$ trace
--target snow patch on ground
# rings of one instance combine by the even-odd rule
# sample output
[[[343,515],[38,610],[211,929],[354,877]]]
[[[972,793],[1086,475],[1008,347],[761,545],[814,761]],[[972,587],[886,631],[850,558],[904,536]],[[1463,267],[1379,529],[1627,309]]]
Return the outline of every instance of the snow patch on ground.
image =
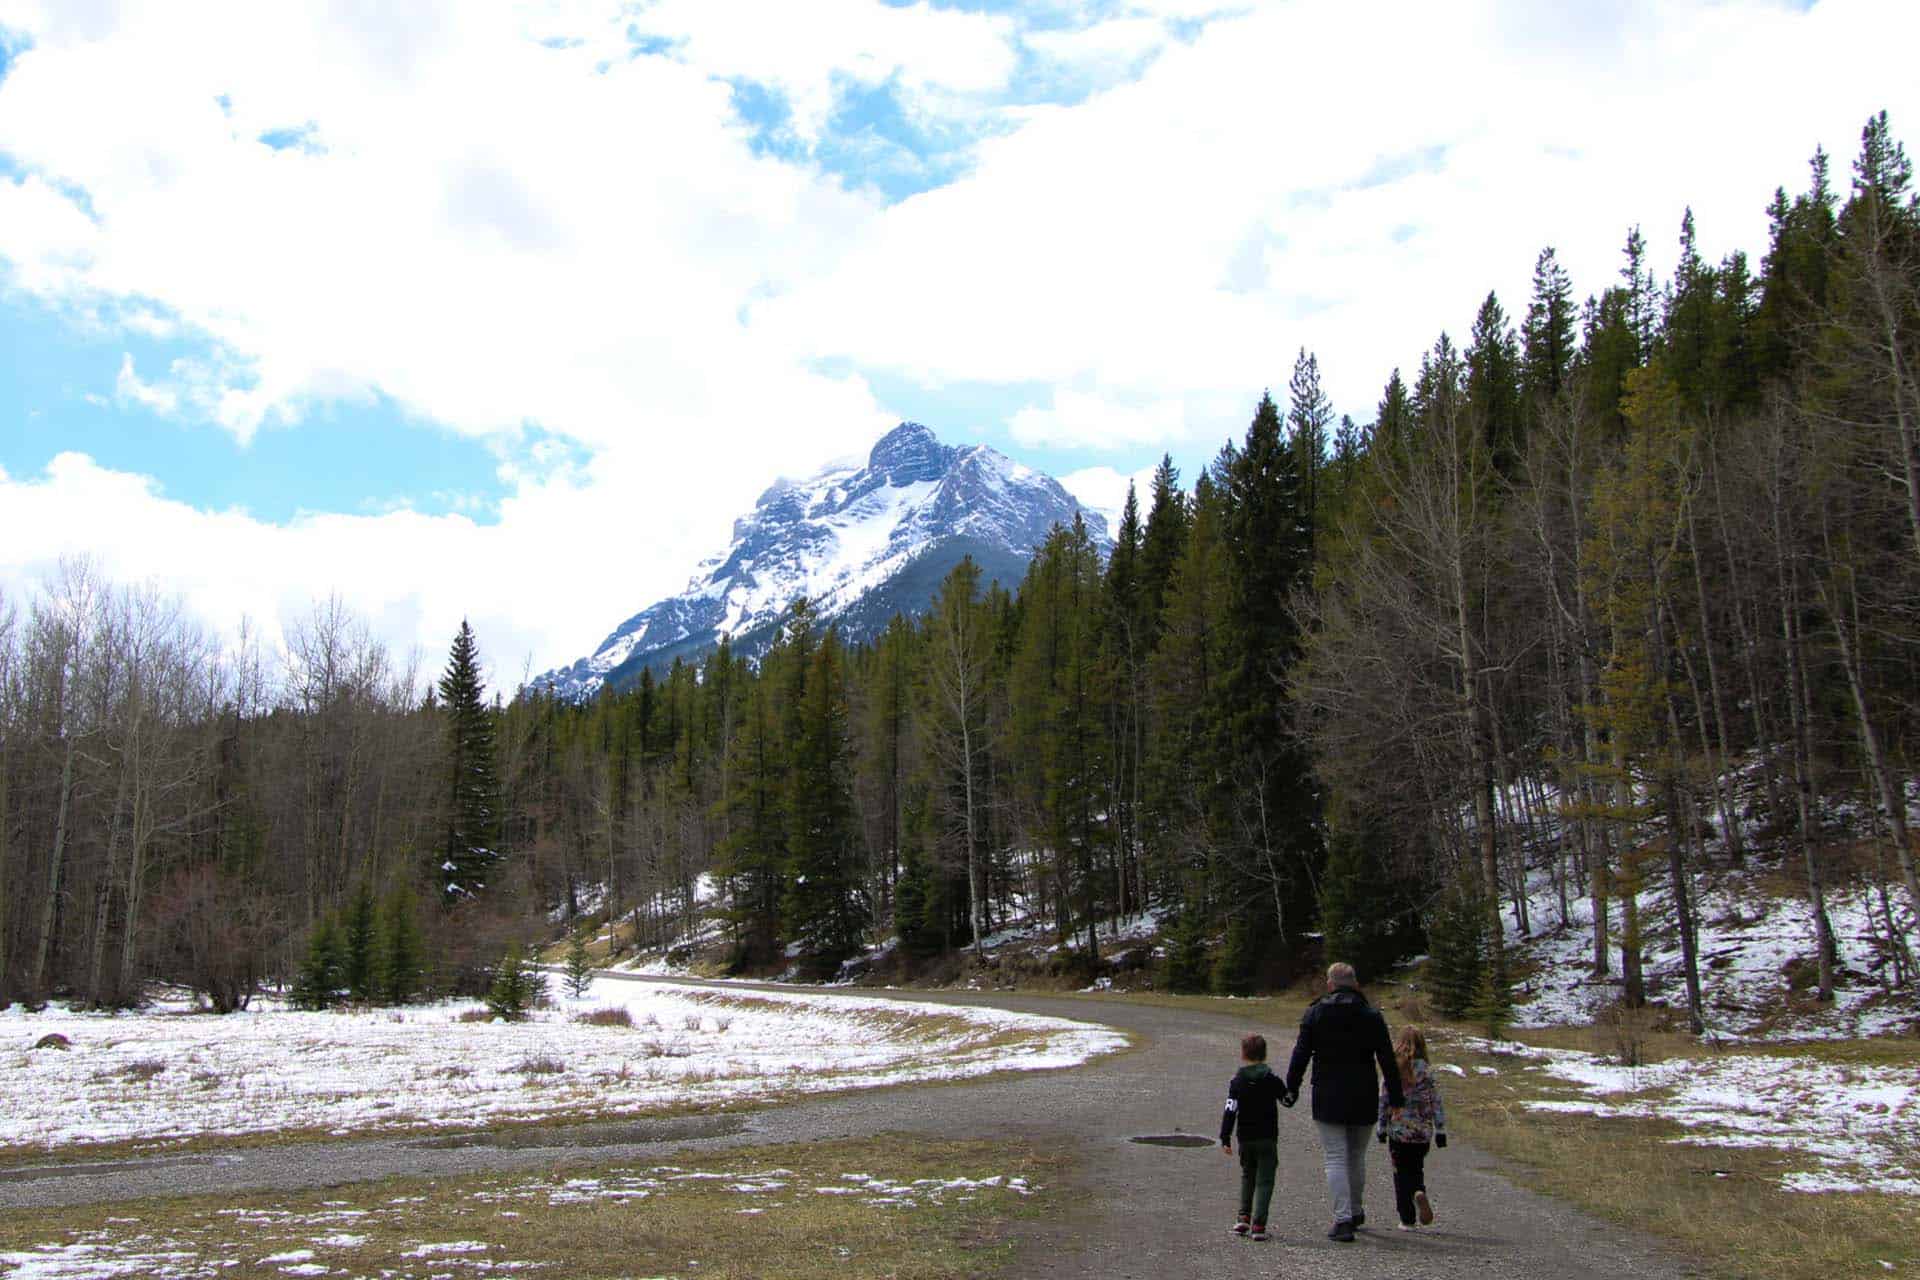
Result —
[[[992,1010],[794,993],[734,993],[600,978],[586,1000],[564,1000],[520,1024],[460,1022],[461,1004],[344,1014],[265,1008],[223,1017],[170,1014],[0,1013],[0,1146],[46,1146],[310,1129],[336,1134],[415,1128],[475,1128],[501,1122],[580,1114],[629,1115],[689,1104],[722,1105],[780,1095],[1070,1066],[1125,1046],[1122,1034],[1097,1025]],[[633,1027],[582,1025],[574,1016],[615,1006],[627,1009]],[[70,1052],[28,1050],[49,1031],[69,1037]]]
[[[1788,1026],[1778,1025],[1791,995],[1786,970],[1790,960],[1812,960],[1815,953],[1813,914],[1805,898],[1763,892],[1760,872],[1721,872],[1694,885],[1700,979],[1708,1034],[1721,1039],[1848,1039],[1897,1034],[1920,1025],[1920,989],[1888,990],[1874,976],[1879,939],[1886,933],[1878,890],[1867,887],[1837,888],[1828,892],[1828,912],[1845,971],[1831,1007],[1796,1008]],[[1511,903],[1506,910],[1509,943],[1532,962],[1536,973],[1515,986],[1514,1027],[1531,1028],[1586,1025],[1620,997],[1619,981],[1591,976],[1592,904],[1588,897],[1570,900],[1566,923],[1562,926],[1557,895],[1546,871],[1531,876],[1529,914],[1537,931],[1544,922],[1548,930],[1525,938],[1515,928]],[[1649,997],[1677,1010],[1685,1007],[1684,967],[1670,890],[1663,879],[1638,895],[1644,942],[1644,969]],[[1896,890],[1892,897],[1895,918],[1910,937],[1920,937]],[[1609,909],[1615,938],[1612,963],[1617,974],[1621,904],[1616,900]]]
[[[1769,1148],[1798,1158],[1813,1166],[1784,1176],[1782,1186],[1797,1191],[1866,1190],[1920,1197],[1920,1082],[1910,1067],[1836,1063],[1801,1054],[1784,1057],[1741,1052],[1682,1057],[1637,1067],[1623,1066],[1589,1053],[1467,1038],[1462,1045],[1477,1052],[1526,1060],[1525,1070],[1542,1072],[1573,1086],[1566,1096],[1526,1102],[1530,1110],[1671,1121],[1689,1130],[1675,1141],[1695,1146]]]

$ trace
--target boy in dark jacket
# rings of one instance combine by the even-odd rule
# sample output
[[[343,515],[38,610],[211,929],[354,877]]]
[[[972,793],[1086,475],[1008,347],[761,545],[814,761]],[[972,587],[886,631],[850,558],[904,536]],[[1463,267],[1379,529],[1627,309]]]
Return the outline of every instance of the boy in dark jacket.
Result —
[[[1336,962],[1327,972],[1328,994],[1311,1004],[1302,1020],[1284,1086],[1296,1094],[1310,1062],[1313,1070],[1312,1111],[1323,1149],[1335,1221],[1328,1237],[1341,1242],[1353,1242],[1355,1229],[1365,1223],[1363,1204],[1366,1150],[1377,1113],[1377,1092],[1384,1083],[1391,1107],[1403,1107],[1405,1100],[1385,1018],[1359,993],[1356,973],[1350,965]]]
[[[1239,1130],[1241,1175],[1239,1213],[1232,1230],[1259,1243],[1268,1240],[1266,1225],[1277,1167],[1277,1102],[1291,1107],[1294,1098],[1266,1064],[1267,1046],[1264,1036],[1251,1034],[1244,1037],[1241,1046],[1242,1066],[1231,1080],[1221,1123],[1220,1142],[1224,1153],[1231,1154],[1235,1127]]]

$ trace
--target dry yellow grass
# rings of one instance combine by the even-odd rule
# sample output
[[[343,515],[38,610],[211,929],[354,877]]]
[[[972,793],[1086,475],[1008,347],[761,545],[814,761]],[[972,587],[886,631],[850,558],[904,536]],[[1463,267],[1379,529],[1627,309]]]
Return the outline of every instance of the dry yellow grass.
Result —
[[[171,1256],[173,1270],[207,1262],[225,1276],[282,1276],[290,1254],[311,1249],[317,1261],[352,1274],[420,1277],[518,1261],[536,1273],[582,1278],[683,1275],[791,1280],[989,1276],[1009,1255],[1009,1229],[1016,1218],[1058,1209],[1063,1199],[1051,1190],[1069,1172],[1063,1156],[1004,1141],[930,1142],[897,1134],[852,1141],[677,1156],[671,1162],[682,1173],[730,1176],[676,1179],[635,1199],[552,1198],[569,1181],[648,1173],[645,1167],[603,1166],[453,1179],[398,1179],[305,1193],[161,1199],[65,1210],[14,1212],[0,1220],[0,1253],[50,1244],[93,1244],[97,1259]],[[920,1197],[912,1204],[873,1204],[867,1196],[816,1194],[815,1185],[846,1185],[849,1172],[902,1184],[921,1179],[1021,1177],[1040,1192],[1029,1199],[1003,1185]],[[771,1173],[786,1187],[744,1194],[735,1183],[739,1175]]]
[[[1781,1189],[1783,1175],[1818,1168],[1815,1161],[1788,1148],[1699,1146],[1673,1141],[1685,1131],[1678,1125],[1657,1121],[1538,1111],[1526,1103],[1572,1093],[1541,1074],[1516,1070],[1513,1060],[1469,1051],[1461,1039],[1481,1034],[1477,1027],[1428,1024],[1439,1059],[1467,1068],[1468,1076],[1442,1078],[1453,1130],[1504,1160],[1518,1182],[1572,1202],[1608,1221],[1662,1238],[1714,1276],[1821,1280],[1920,1267],[1920,1206],[1911,1197],[1865,1193],[1800,1193]],[[1839,1062],[1911,1063],[1920,1071],[1920,1045],[1907,1040],[1740,1048],[1739,1052],[1800,1054]],[[1609,1053],[1613,1034],[1601,1026],[1517,1032],[1511,1037],[1536,1046]],[[1653,1031],[1641,1041],[1645,1061],[1725,1052],[1672,1033]]]

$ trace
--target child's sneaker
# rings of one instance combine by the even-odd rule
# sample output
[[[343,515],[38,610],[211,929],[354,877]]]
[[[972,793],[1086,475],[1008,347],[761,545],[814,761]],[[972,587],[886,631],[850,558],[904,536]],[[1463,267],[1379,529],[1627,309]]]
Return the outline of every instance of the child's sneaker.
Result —
[[[1413,1222],[1400,1222],[1396,1224],[1397,1230],[1410,1232],[1419,1230],[1417,1224]]]
[[[1429,1225],[1433,1223],[1435,1216],[1430,1200],[1425,1190],[1416,1191],[1414,1198],[1420,1225]]]
[[[1249,1217],[1242,1215],[1236,1221],[1231,1229],[1234,1234],[1244,1236],[1248,1234],[1250,1229]]]
[[[1254,1223],[1251,1227],[1250,1239],[1254,1242],[1266,1242],[1269,1238],[1265,1223]]]

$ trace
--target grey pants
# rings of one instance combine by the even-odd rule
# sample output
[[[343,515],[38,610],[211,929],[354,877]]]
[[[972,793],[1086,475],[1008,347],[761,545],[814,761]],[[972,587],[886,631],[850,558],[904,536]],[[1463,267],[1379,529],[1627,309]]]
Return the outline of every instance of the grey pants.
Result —
[[[1374,1132],[1371,1124],[1349,1125],[1315,1122],[1323,1150],[1326,1176],[1332,1201],[1335,1222],[1350,1221],[1363,1211],[1366,1151]]]

